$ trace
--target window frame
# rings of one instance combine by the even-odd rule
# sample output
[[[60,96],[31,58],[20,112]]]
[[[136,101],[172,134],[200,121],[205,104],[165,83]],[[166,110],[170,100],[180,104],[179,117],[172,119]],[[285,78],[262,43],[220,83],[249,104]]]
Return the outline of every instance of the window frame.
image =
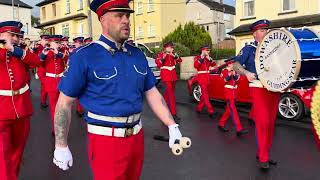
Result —
[[[286,0],[281,0],[281,12],[283,13],[296,11],[296,1],[295,0],[289,0],[289,4],[290,2],[291,1],[295,2],[294,3],[294,8],[292,9],[284,10],[284,1]],[[290,4],[289,5],[290,7]]]
[[[255,17],[255,0],[243,0],[243,5],[242,3],[243,7],[243,19],[251,18]],[[249,3],[247,2],[253,2],[253,15],[249,16],[248,14],[246,17],[245,12],[245,3]]]
[[[65,11],[66,13],[64,14],[70,14],[71,12],[71,0],[66,0],[66,4],[65,9],[66,7]]]
[[[155,10],[155,4],[154,0],[148,0],[148,13],[156,11]],[[149,2],[152,1],[152,3]],[[151,7],[153,8],[150,8]]]
[[[60,25],[62,26],[62,35],[69,37],[70,35],[70,27],[69,23],[64,24]],[[66,32],[66,28],[68,33],[64,33]]]
[[[143,14],[143,2],[142,1],[138,1],[137,4],[137,8],[136,15],[140,15]],[[142,6],[139,6],[140,5]]]

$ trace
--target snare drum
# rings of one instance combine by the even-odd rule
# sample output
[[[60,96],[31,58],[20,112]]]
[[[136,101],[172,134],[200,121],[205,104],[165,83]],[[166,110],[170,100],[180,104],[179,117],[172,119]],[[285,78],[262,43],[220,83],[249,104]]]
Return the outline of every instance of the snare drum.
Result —
[[[267,34],[259,45],[256,52],[255,63],[258,77],[265,88],[271,91],[278,92],[285,91],[289,88],[307,88],[315,84],[318,79],[320,79],[320,41],[318,35],[310,29],[306,28],[290,28],[288,29],[278,29],[272,30]]]

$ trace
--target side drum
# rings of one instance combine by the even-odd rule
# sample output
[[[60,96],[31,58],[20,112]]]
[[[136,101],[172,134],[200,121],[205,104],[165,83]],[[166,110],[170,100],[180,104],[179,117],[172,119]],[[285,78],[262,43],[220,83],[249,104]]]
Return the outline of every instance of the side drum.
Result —
[[[308,28],[284,29],[279,29],[271,30],[264,38],[257,48],[255,62],[257,73],[260,80],[264,87],[271,91],[278,92],[286,91],[290,88],[308,88],[314,85],[320,78],[320,41],[318,35]]]

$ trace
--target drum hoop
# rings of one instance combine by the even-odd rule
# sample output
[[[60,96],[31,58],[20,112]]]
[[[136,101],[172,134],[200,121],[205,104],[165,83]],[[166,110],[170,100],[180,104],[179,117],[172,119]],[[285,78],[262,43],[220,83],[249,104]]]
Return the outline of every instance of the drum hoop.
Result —
[[[294,80],[298,78],[300,72],[301,66],[301,59],[300,48],[298,43],[296,40],[296,39],[291,32],[285,29],[276,29],[268,32],[264,37],[262,41],[263,43],[268,36],[270,34],[274,31],[281,31],[285,32],[286,35],[289,35],[292,40],[294,40],[293,42],[296,52],[297,61],[296,68],[296,72],[293,78]],[[255,65],[258,76],[259,79],[264,87],[268,90],[274,92],[286,91],[287,90],[295,83],[294,81],[289,84],[288,87],[288,88],[281,90],[280,91],[269,87],[267,84],[267,80],[260,76],[259,78],[259,69],[256,67],[259,67],[259,63],[260,49],[262,45],[262,43],[259,43],[256,49],[255,61]]]

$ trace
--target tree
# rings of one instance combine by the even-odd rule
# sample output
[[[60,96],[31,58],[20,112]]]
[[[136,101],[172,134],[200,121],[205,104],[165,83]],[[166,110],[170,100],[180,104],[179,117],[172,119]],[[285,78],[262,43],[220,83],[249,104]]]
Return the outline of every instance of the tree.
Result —
[[[210,36],[208,32],[202,27],[197,25],[193,22],[189,22],[182,27],[182,25],[180,25],[172,32],[167,35],[162,41],[163,44],[167,42],[171,41],[175,43],[179,43],[189,48],[190,50],[190,55],[195,55],[199,54],[200,50],[200,48],[204,45],[211,45],[212,41]]]
[[[32,26],[37,25],[41,24],[40,23],[40,18],[36,17],[32,15],[31,16],[31,22]]]

